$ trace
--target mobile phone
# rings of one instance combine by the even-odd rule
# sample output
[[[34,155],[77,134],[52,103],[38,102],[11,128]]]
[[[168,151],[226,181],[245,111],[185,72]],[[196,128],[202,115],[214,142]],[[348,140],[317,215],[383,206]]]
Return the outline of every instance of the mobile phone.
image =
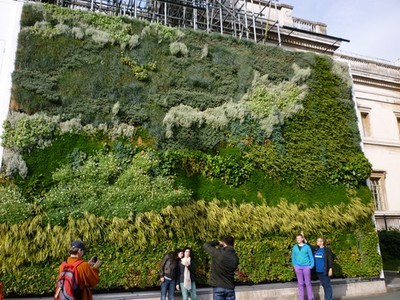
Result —
[[[98,259],[97,256],[95,256],[92,258],[92,262],[95,262],[93,263],[97,262]]]

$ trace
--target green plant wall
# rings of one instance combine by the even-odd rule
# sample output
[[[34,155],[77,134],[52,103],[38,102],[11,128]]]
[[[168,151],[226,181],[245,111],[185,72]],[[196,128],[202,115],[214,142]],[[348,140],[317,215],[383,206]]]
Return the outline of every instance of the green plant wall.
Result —
[[[303,230],[311,241],[322,234],[328,238],[337,258],[334,272],[337,277],[378,277],[382,262],[376,250],[378,239],[370,217],[373,211],[370,192],[364,183],[372,168],[361,150],[347,67],[335,62],[328,56],[288,51],[220,35],[166,27],[133,19],[116,17],[39,4],[26,4],[23,10],[11,101],[12,111],[3,125],[2,143],[5,148],[0,186],[0,279],[4,282],[6,294],[28,295],[52,293],[59,263],[66,257],[68,245],[72,239],[81,239],[91,247],[87,255],[96,254],[102,261],[100,290],[146,288],[158,286],[157,267],[164,254],[178,247],[191,246],[195,252],[200,285],[206,283],[209,270],[209,261],[201,246],[205,242],[229,234],[234,235],[240,260],[236,281],[246,283],[289,281],[293,279],[290,260],[290,248],[298,231]]]

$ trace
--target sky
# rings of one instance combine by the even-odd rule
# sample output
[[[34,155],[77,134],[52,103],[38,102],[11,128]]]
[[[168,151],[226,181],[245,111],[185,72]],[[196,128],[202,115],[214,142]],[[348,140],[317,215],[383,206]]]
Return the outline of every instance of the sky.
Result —
[[[348,52],[374,58],[382,59],[394,62],[400,59],[400,0],[279,0],[278,3],[294,6],[292,16],[312,21],[325,23],[327,26],[327,34],[333,36],[349,40],[350,42],[342,42],[339,51]]]

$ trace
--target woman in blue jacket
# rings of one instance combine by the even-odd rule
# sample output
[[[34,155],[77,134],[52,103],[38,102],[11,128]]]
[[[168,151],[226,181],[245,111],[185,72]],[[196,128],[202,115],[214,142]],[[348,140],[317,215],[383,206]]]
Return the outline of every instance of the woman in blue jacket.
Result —
[[[325,300],[333,300],[333,291],[330,278],[333,274],[334,255],[330,249],[325,246],[327,240],[323,237],[319,237],[317,240],[317,247],[314,254],[316,266],[316,272],[320,281],[320,282],[323,287]]]
[[[314,300],[313,296],[311,282],[311,270],[314,266],[314,258],[313,253],[311,247],[307,244],[305,242],[304,236],[301,234],[297,234],[296,239],[297,243],[293,246],[292,251],[292,262],[296,275],[298,282],[298,290],[299,300],[304,300],[304,284],[306,285],[308,300]]]

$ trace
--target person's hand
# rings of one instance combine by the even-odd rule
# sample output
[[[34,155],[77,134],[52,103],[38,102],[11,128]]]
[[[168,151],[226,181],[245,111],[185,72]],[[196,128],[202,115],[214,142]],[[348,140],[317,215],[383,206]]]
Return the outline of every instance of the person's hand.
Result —
[[[97,257],[96,256],[92,256],[94,257],[90,257],[92,258],[88,261],[89,265],[93,267],[97,259]]]
[[[100,264],[101,266],[101,262],[102,261],[98,260],[94,263],[93,268],[99,268]]]
[[[166,281],[165,280],[164,277],[161,277],[160,280],[162,282]]]
[[[329,277],[332,277],[333,273],[332,269],[329,269],[328,274]]]
[[[176,286],[177,291],[178,290],[179,291],[180,290],[179,285],[178,283]]]

